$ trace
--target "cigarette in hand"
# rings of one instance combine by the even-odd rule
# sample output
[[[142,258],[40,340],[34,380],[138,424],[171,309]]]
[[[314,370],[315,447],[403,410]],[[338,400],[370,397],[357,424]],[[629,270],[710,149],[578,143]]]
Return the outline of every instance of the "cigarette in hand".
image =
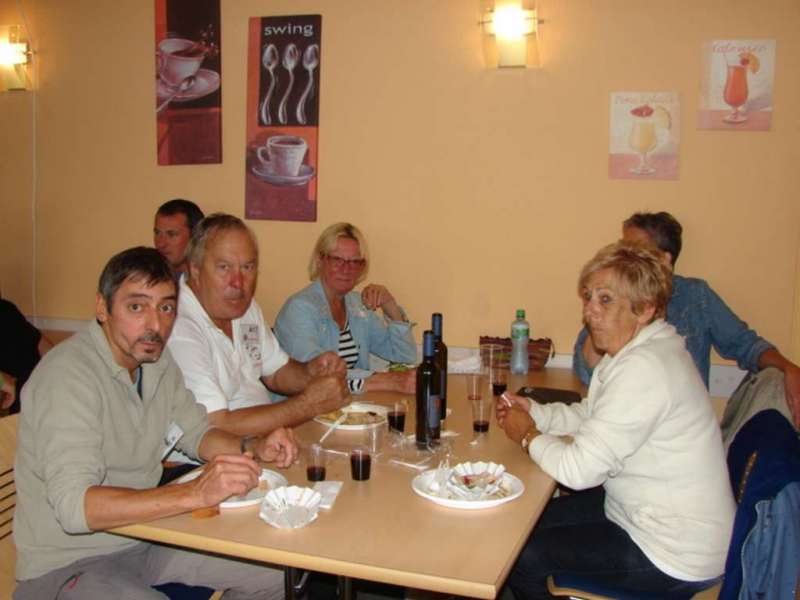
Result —
[[[500,398],[507,407],[511,408],[513,405],[512,401],[507,397],[506,392],[502,392],[504,393],[500,396]]]

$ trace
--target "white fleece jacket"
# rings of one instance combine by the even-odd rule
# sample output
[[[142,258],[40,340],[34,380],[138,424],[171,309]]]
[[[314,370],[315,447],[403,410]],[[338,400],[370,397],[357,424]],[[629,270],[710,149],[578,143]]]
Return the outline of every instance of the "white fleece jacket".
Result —
[[[669,576],[688,581],[699,581],[719,576],[724,570],[735,510],[719,428],[706,390],[682,338],[671,325],[659,319],[650,324],[613,357],[605,355],[593,372],[587,397],[579,404],[532,405],[530,413],[542,434],[529,445],[530,456],[555,480],[576,490],[603,484],[606,492],[605,513],[610,520],[622,527],[655,565]],[[561,439],[560,435],[572,435],[572,444]]]

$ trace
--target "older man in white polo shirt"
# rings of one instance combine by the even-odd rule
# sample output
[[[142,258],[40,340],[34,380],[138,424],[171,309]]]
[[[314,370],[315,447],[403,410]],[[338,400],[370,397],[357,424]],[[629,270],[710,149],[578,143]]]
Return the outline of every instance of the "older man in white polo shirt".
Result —
[[[282,350],[263,317],[261,309],[253,299],[258,273],[258,249],[254,235],[241,219],[231,215],[218,213],[205,218],[195,227],[187,252],[189,275],[180,282],[178,316],[168,347],[183,373],[186,385],[194,394],[197,401],[207,408],[212,425],[239,435],[254,435],[280,427],[297,425],[319,414],[334,410],[347,403],[346,366],[334,352],[328,352],[306,363],[295,361]],[[283,402],[271,403],[268,390],[288,396]]]

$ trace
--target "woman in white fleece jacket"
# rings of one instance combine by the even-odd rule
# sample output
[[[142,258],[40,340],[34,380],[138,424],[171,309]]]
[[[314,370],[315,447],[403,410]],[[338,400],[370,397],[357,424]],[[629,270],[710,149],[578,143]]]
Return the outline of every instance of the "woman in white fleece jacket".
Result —
[[[604,355],[594,372],[586,398],[579,404],[538,404],[510,394],[511,406],[497,407],[500,426],[556,481],[580,492],[551,500],[507,580],[517,600],[552,597],[546,591],[546,575],[564,573],[579,574],[630,592],[660,592],[676,598],[687,597],[711,585],[723,571],[735,512],[720,435],[705,387],[681,337],[663,319],[671,289],[671,274],[656,250],[639,245],[616,243],[601,250],[582,270],[578,288],[584,304],[584,318],[596,349]]]

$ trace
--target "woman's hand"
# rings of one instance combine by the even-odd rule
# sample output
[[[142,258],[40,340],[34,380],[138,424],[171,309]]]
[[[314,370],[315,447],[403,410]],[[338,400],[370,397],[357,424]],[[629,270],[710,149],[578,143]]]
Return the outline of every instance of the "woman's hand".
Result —
[[[529,414],[531,401],[526,397],[511,393],[505,392],[498,400],[496,404],[496,414],[499,425],[503,428],[503,422],[511,409],[511,408],[516,407]]]
[[[361,298],[364,305],[371,310],[375,310],[380,307],[386,316],[395,321],[403,321],[405,320],[399,307],[391,293],[385,286],[377,284],[369,284],[361,291]]]
[[[503,429],[508,437],[516,443],[520,443],[528,431],[535,428],[535,423],[529,412],[530,405],[528,399],[514,394],[504,394],[496,404],[496,414],[499,426]]]

